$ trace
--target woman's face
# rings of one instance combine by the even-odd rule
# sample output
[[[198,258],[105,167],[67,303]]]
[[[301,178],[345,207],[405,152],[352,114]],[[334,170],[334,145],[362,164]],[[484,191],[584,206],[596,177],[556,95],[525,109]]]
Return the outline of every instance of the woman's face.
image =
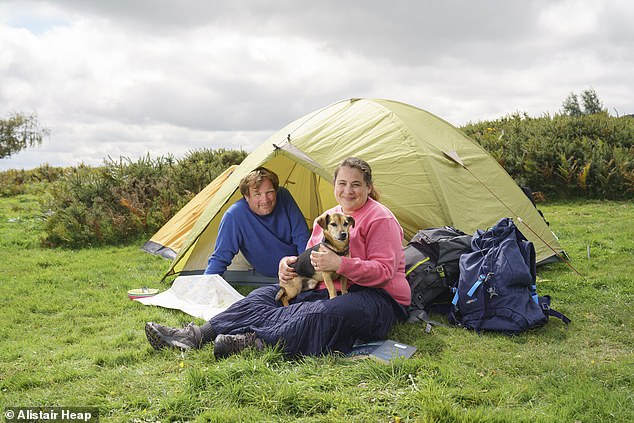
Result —
[[[366,203],[372,187],[366,184],[363,173],[359,169],[344,166],[339,169],[335,183],[335,197],[338,203],[342,208],[344,213],[349,214],[361,208]]]

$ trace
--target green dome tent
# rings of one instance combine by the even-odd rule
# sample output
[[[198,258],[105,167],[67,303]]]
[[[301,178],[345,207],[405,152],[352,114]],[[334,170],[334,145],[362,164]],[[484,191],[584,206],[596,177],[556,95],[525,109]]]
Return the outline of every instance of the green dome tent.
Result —
[[[219,175],[182,208],[161,228],[154,234],[150,240],[145,243],[142,249],[147,252],[168,259],[174,259],[189,235],[192,227],[209,204],[210,200],[238,166],[232,164]]]
[[[324,210],[335,205],[332,181],[335,168],[345,157],[354,156],[364,159],[371,165],[375,184],[381,194],[381,202],[391,209],[404,229],[406,240],[410,239],[419,229],[449,225],[468,233],[490,227],[503,217],[511,217],[528,239],[534,243],[538,263],[562,252],[560,244],[534,206],[521,189],[499,164],[484,149],[453,126],[434,115],[413,106],[394,101],[378,99],[350,99],[341,101],[297,119],[274,134],[256,149],[232,172],[209,200],[204,211],[194,224],[165,275],[203,273],[214,246],[220,220],[227,208],[241,197],[238,187],[241,178],[258,166],[265,166],[279,175],[280,183],[292,193],[310,226],[315,218]]]

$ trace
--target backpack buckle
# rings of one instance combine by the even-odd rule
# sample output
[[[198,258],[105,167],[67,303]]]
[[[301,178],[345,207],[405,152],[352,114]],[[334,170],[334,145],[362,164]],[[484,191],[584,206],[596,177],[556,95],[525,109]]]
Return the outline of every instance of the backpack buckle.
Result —
[[[444,267],[443,265],[438,265],[435,269],[437,273],[438,273],[441,278],[445,278],[445,274]]]
[[[488,295],[489,293],[489,298],[492,298],[499,295],[496,291],[495,288],[496,287],[490,287],[487,289]]]

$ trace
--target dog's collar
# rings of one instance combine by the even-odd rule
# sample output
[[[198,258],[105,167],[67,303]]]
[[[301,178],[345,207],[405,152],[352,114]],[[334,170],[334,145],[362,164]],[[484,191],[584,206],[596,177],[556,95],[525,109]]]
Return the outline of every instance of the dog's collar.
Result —
[[[340,256],[345,256],[349,254],[349,247],[342,251],[340,251],[336,249],[332,246],[324,239],[322,242],[323,247],[324,246],[335,253],[336,254]]]

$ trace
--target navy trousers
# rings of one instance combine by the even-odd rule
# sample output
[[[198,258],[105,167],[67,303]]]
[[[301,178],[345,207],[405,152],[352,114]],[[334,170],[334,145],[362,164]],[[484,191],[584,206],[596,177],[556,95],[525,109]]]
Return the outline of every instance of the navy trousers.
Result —
[[[208,321],[217,334],[239,334],[249,332],[255,332],[259,338],[268,344],[280,344],[287,355],[318,355],[337,351],[344,353],[349,352],[356,340],[367,341],[386,339],[392,326],[398,321],[404,320],[407,315],[406,309],[398,303],[383,290],[352,285],[348,294],[338,296],[330,301],[326,289],[303,292],[285,308],[274,300],[279,287],[272,285],[255,289],[246,297],[235,303],[226,310]]]

